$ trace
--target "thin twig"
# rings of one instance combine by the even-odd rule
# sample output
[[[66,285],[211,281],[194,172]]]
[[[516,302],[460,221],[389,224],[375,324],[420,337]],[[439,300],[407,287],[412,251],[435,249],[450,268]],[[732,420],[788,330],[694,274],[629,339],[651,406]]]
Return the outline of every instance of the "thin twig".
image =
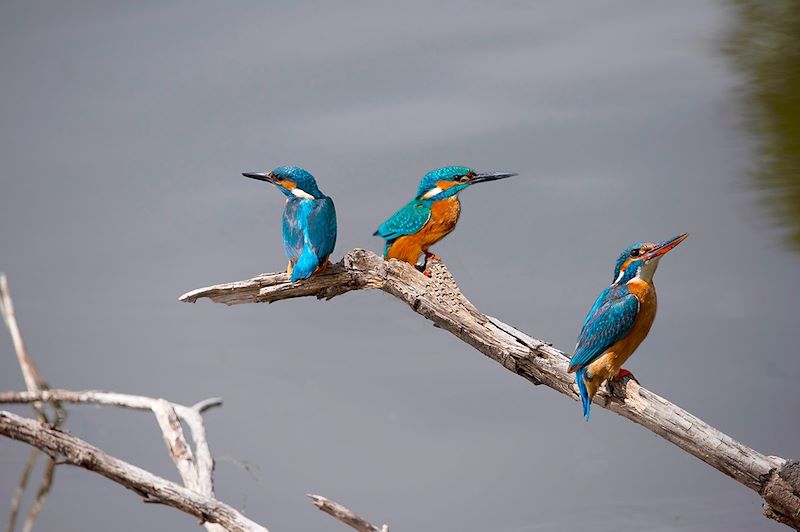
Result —
[[[4,273],[0,273],[0,312],[11,336],[17,358],[27,390],[33,392],[46,389],[47,385],[36,366],[28,355],[20,329],[17,322],[13,301],[9,290],[7,277]],[[48,421],[42,407],[41,403],[33,403],[33,407],[41,421]]]
[[[360,532],[389,532],[389,527],[385,524],[379,528],[353,512],[346,507],[336,502],[319,495],[308,494],[314,504],[321,510]]]
[[[47,384],[29,356],[17,321],[13,302],[8,285],[8,280],[6,274],[0,273],[0,312],[11,336],[17,358],[26,387],[30,392],[36,392],[47,388]],[[52,459],[46,465],[44,475],[35,499],[29,511],[23,526],[23,532],[29,532],[41,510],[52,486],[55,465]],[[20,505],[32,468],[38,457],[38,452],[34,451],[24,469],[16,492],[12,502],[9,518],[8,531],[13,532]],[[33,402],[32,407],[41,422],[51,423],[58,428],[66,417],[66,413],[58,403],[54,403],[55,414],[52,422],[48,417],[41,402]]]
[[[45,467],[41,484],[34,501],[30,508],[23,527],[23,532],[31,532],[34,524],[43,507],[52,487],[56,466],[56,461],[50,458]]]
[[[205,399],[194,404],[191,408],[195,410],[201,414],[208,410],[212,408],[222,406],[223,402],[222,398],[218,397],[211,398]]]
[[[18,514],[20,505],[31,474],[36,463],[41,453],[38,449],[33,448],[26,462],[21,475],[11,502],[7,524],[7,532],[13,532]]]

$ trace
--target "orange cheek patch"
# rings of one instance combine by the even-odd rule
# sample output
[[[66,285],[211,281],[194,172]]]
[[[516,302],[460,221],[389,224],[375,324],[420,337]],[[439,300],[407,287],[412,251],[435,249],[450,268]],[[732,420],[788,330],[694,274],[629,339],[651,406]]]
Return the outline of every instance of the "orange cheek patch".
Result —
[[[296,184],[294,182],[286,180],[281,180],[283,181],[276,181],[276,184],[281,186],[289,190],[296,188]]]
[[[435,185],[443,191],[444,191],[458,184],[460,184],[454,181],[437,181]]]

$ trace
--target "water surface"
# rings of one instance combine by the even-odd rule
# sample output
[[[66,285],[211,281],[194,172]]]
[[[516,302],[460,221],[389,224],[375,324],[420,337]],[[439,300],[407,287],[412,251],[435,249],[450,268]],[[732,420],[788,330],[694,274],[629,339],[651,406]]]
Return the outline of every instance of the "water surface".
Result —
[[[185,290],[283,268],[278,222],[283,200],[277,192],[238,174],[290,163],[308,167],[337,203],[340,233],[335,259],[354,246],[381,249],[373,229],[412,195],[423,172],[446,163],[520,172],[520,177],[467,190],[459,229],[437,247],[465,293],[480,309],[569,351],[587,309],[610,278],[617,253],[635,240],[661,240],[687,230],[691,237],[662,262],[657,278],[661,308],[651,335],[628,365],[643,384],[762,453],[800,457],[797,252],[788,244],[797,228],[784,178],[771,154],[796,141],[790,126],[752,125],[754,113],[788,117],[782,108],[770,113],[772,99],[796,103],[796,85],[781,80],[783,54],[758,54],[747,44],[757,29],[738,3],[690,1],[638,2],[377,3],[255,2],[229,6],[211,2],[131,3],[4,3],[0,9],[0,269],[8,272],[28,347],[52,386],[150,394],[188,403],[210,396],[224,396],[225,406],[207,415],[219,496],[277,532],[342,528],[307,502],[305,492],[322,493],[395,530],[524,531],[586,530],[780,530],[761,516],[758,496],[638,426],[598,408],[587,425],[577,404],[504,370],[382,293],[355,293],[325,303],[300,299],[267,306],[184,305],[175,300]],[[37,526],[39,530],[197,530],[194,520],[167,508],[143,504],[129,492],[85,471],[61,467]],[[66,424],[72,432],[137,465],[177,480],[151,415],[76,406]],[[23,444],[0,439],[0,505],[7,507],[29,451]],[[0,390],[23,388],[8,337],[0,332]],[[763,62],[781,93],[761,88]]]

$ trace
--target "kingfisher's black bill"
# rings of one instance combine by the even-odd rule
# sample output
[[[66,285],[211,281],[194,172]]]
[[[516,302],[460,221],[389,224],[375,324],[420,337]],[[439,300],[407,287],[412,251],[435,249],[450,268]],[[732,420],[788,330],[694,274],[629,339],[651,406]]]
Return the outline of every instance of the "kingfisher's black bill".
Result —
[[[661,243],[645,255],[643,259],[648,260],[665,254],[674,248],[684,240],[688,237],[688,232],[665,241]]]
[[[499,172],[495,172],[493,173],[481,173],[476,175],[470,179],[470,184],[499,180],[518,175],[517,173]]]
[[[273,180],[271,173],[249,172],[243,172],[242,175],[246,177],[255,179],[268,182],[272,182]]]

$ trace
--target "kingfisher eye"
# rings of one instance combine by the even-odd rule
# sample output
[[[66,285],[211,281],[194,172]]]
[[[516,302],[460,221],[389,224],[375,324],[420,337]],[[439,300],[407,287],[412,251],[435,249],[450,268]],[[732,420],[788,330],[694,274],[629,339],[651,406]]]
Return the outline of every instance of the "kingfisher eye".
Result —
[[[633,257],[637,257],[641,254],[641,250],[640,248],[636,248],[632,250],[631,249],[630,255]]]
[[[462,182],[464,182],[468,181],[469,177],[468,175],[462,175],[456,177],[456,181],[464,183]]]

